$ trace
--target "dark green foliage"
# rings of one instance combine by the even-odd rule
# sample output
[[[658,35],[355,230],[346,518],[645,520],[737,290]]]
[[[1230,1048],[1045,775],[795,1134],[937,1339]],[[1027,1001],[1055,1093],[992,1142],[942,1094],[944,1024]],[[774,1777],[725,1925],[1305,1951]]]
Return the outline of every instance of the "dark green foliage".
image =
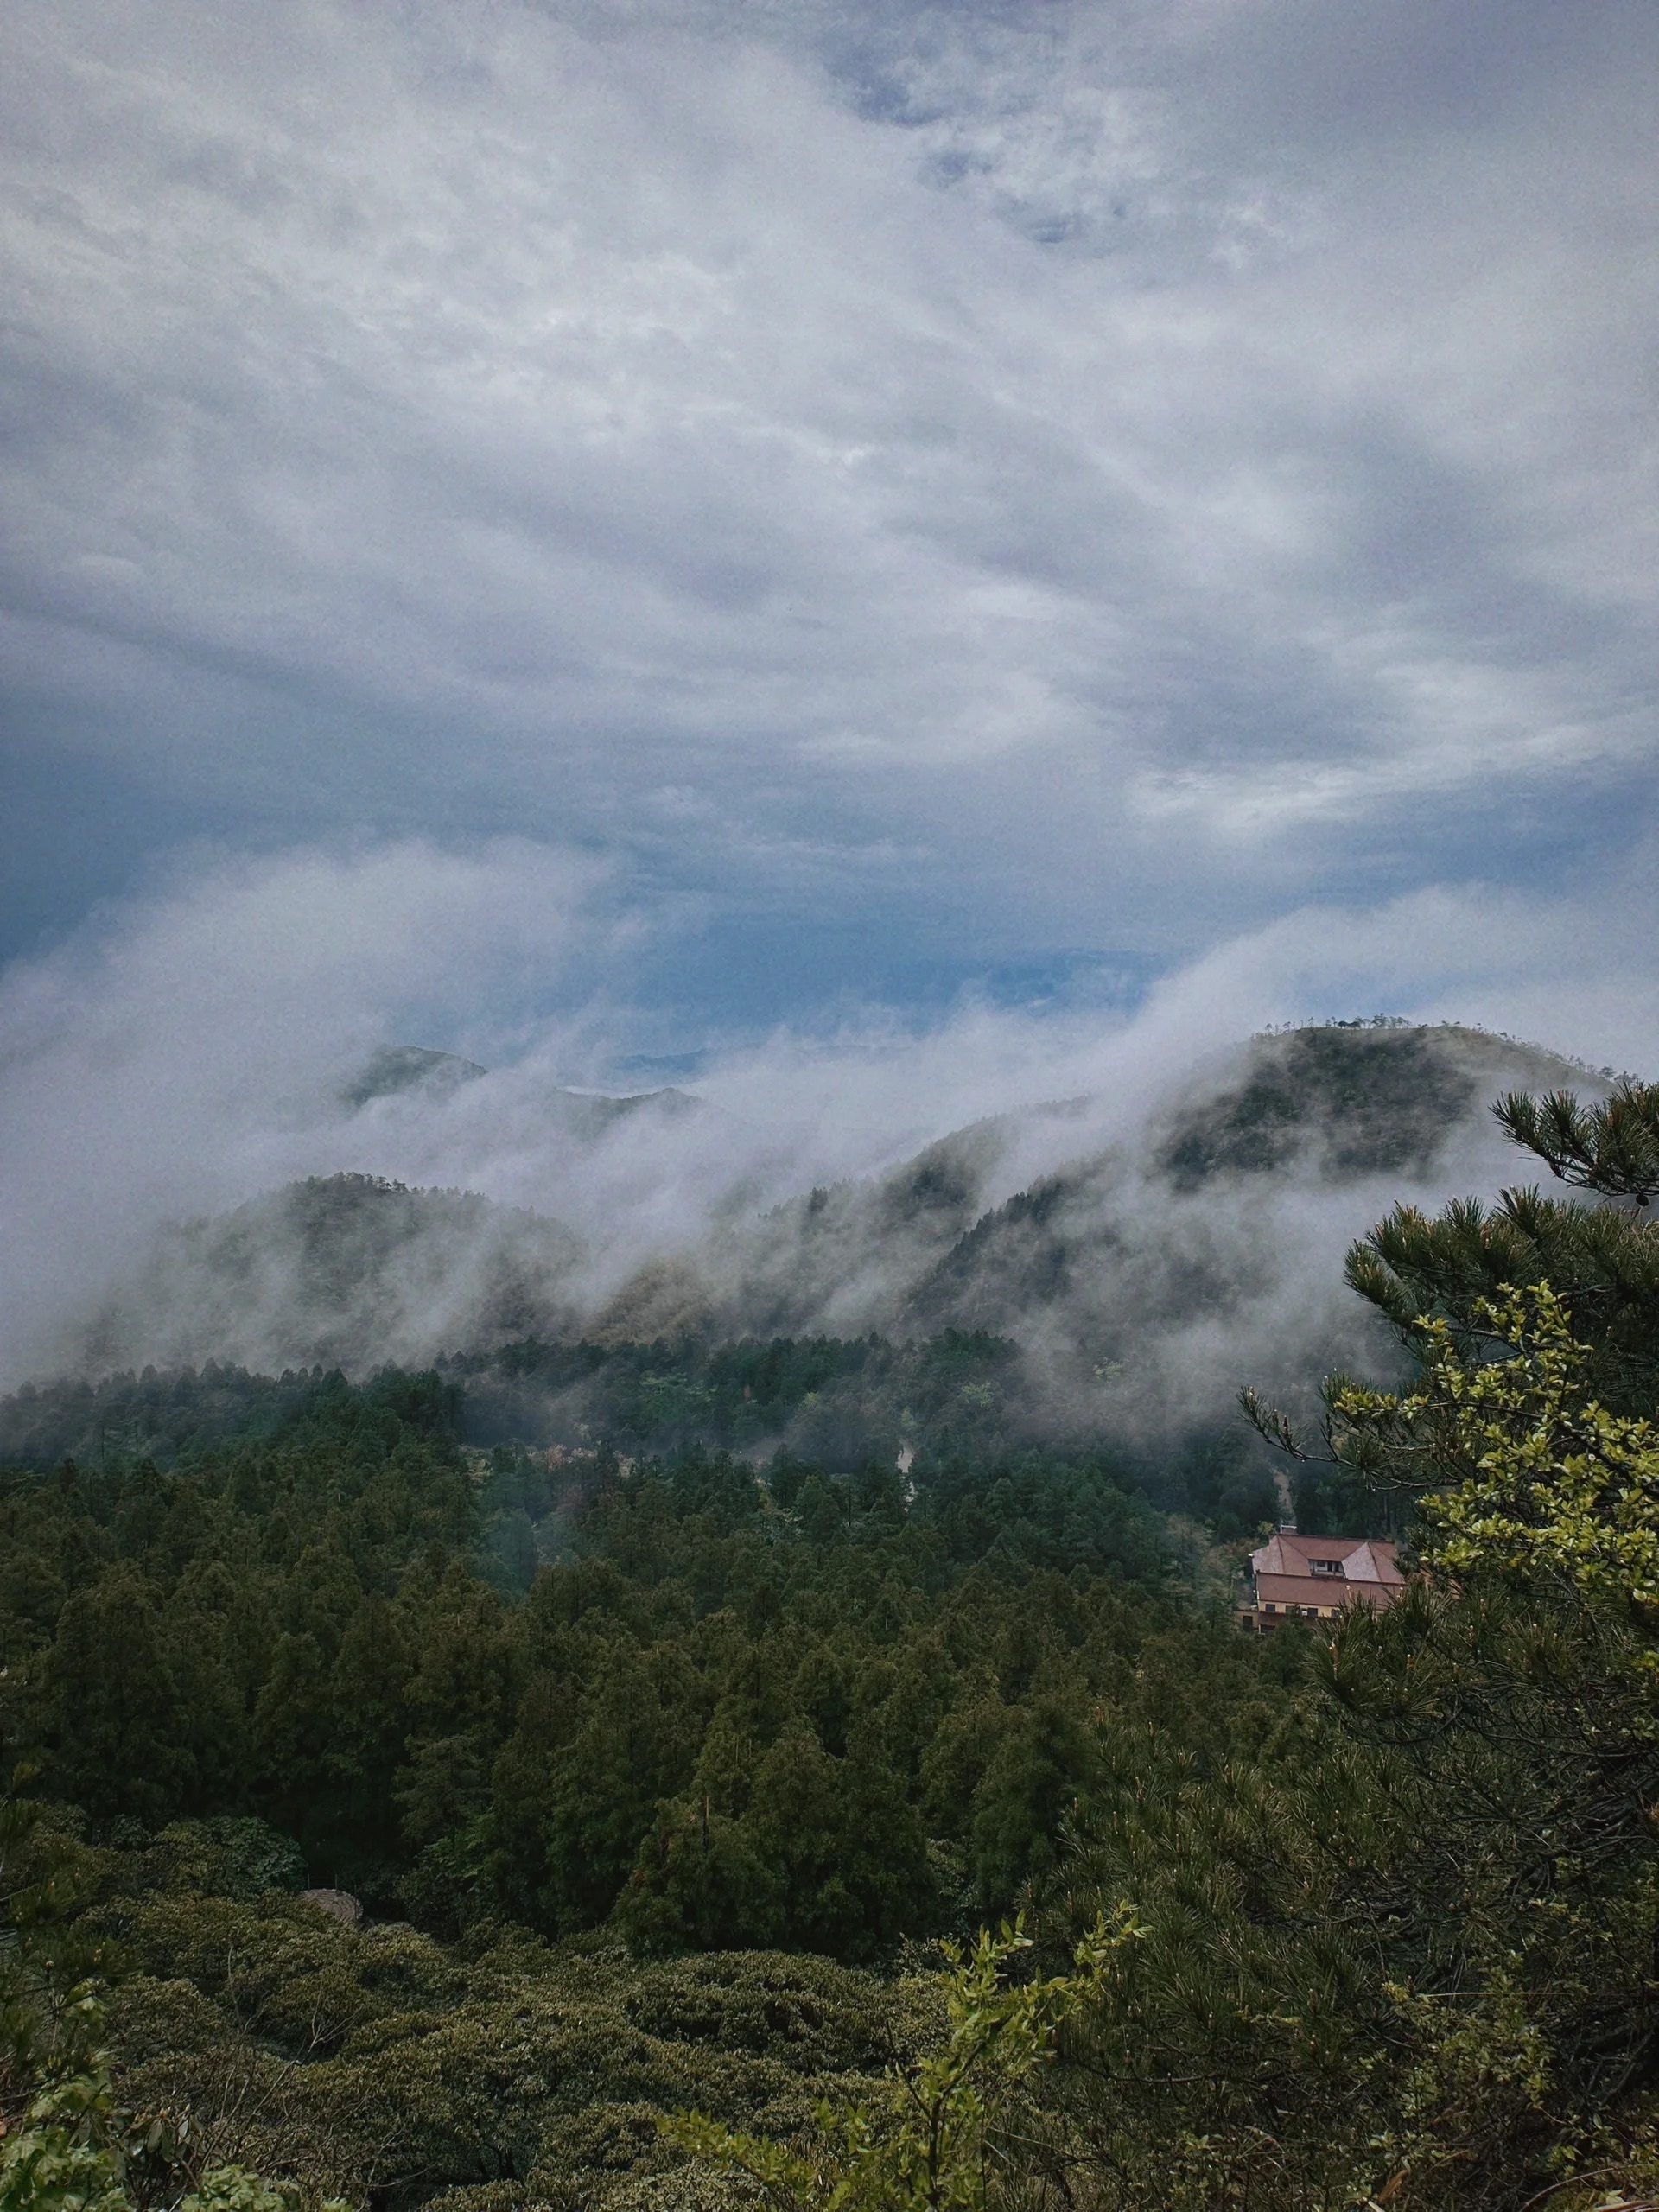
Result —
[[[1538,1099],[1522,1093],[1507,1093],[1492,1109],[1514,1141],[1547,1162],[1554,1174],[1568,1184],[1608,1198],[1630,1199],[1644,1208],[1659,1191],[1659,1086],[1625,1077],[1606,1100],[1584,1107],[1572,1092],[1558,1091]]]
[[[275,1891],[238,1899],[219,1887],[195,1829],[172,1829],[147,1849],[83,1852],[83,1925],[118,1937],[124,1968],[106,2001],[118,2093],[137,2126],[201,2169],[236,2159],[298,2182],[308,2202],[336,2192],[357,2205],[477,2207],[736,2206],[742,2196],[693,2180],[655,2122],[691,2103],[741,2125],[794,2132],[823,2094],[861,2091],[927,2017],[927,1993],[891,1986],[819,1960],[759,1953],[636,1966],[617,1945],[548,1948],[520,1930],[480,1926],[464,1947],[448,1948],[395,1922],[350,1933],[313,1907]]]
[[[1632,2093],[1649,2086],[1659,2019],[1650,1967],[1659,1915],[1659,1843],[1649,1810],[1659,1787],[1659,1752],[1637,1637],[1579,1608],[1494,1589],[1457,1600],[1421,1592],[1389,1616],[1357,1615],[1316,1658],[1308,1695],[1270,1720],[1256,1746],[1205,1770],[1166,1740],[1126,1761],[1109,1745],[1051,1913],[1055,1955],[1103,1903],[1129,1899],[1144,1931],[1097,2008],[1078,2023],[1053,2094],[1107,2182],[1105,2205],[1333,2206],[1396,2197],[1413,2207],[1517,2206],[1630,2126]]]
[[[1100,2207],[1397,2204],[1402,2208],[1580,2206],[1629,2201],[1618,2187],[1571,2186],[1630,2175],[1646,2199],[1659,2024],[1652,1966],[1659,1940],[1659,1731],[1654,1726],[1652,1608],[1618,1588],[1482,1561],[1477,1548],[1458,1569],[1462,1587],[1420,1588],[1389,1615],[1358,1613],[1309,1651],[1302,1695],[1270,1714],[1260,1740],[1206,1770],[1167,1736],[1122,1764],[1109,1740],[1072,1828],[1077,1847],[1049,1896],[1049,1940],[1057,1958],[1099,1906],[1129,1899],[1145,1931],[1098,2008],[1078,2022],[1052,2091],[1049,2158],[1082,2159]],[[1483,1297],[1557,1273],[1599,1390],[1650,1413],[1659,1395],[1653,1230],[1623,1210],[1567,1206],[1511,1192],[1492,1214],[1468,1201],[1432,1222],[1402,1209],[1355,1252],[1350,1277],[1395,1320],[1408,1352],[1433,1349],[1421,1315],[1442,1318],[1476,1370],[1503,1351]],[[1586,1188],[1631,1194],[1638,1144],[1610,1115],[1555,1100],[1545,1112],[1506,1099],[1501,1116],[1528,1146],[1563,1159]],[[1474,1480],[1500,1446],[1489,1393],[1476,1410],[1452,1396],[1424,1422],[1469,1421],[1465,1468]],[[1529,1421],[1516,1452],[1567,1449]],[[1347,1401],[1340,1381],[1329,1386],[1333,1418]],[[1422,1451],[1421,1481],[1445,1480]]]
[[[199,1371],[188,1366],[161,1374],[153,1367],[113,1375],[99,1382],[65,1380],[42,1386],[29,1384],[0,1401],[0,1465],[48,1467],[68,1459],[98,1473],[127,1467],[145,1458],[164,1468],[191,1448],[276,1434],[311,1399],[326,1379],[321,1367],[275,1379],[210,1362]]]
[[[1590,1376],[1598,1395],[1617,1411],[1643,1414],[1659,1402],[1659,1226],[1642,1209],[1659,1184],[1659,1088],[1624,1081],[1605,1103],[1584,1106],[1567,1091],[1536,1100],[1512,1093],[1498,1101],[1493,1111],[1516,1142],[1574,1185],[1612,1203],[1589,1205],[1546,1198],[1536,1187],[1507,1189],[1490,1209],[1473,1198],[1452,1203],[1432,1220],[1414,1207],[1399,1207],[1349,1254],[1349,1283],[1388,1317],[1408,1350],[1421,1349],[1421,1319],[1445,1319],[1464,1345],[1478,1345],[1487,1332],[1479,1309],[1505,1292],[1548,1281],[1560,1297],[1575,1338],[1590,1349]]]
[[[31,1776],[0,1771],[0,2137],[18,2123],[41,2080],[85,2064],[95,2025],[82,1999],[86,1979],[108,1963],[107,1948],[75,1921],[94,1891],[94,1878],[88,1854],[78,1843],[75,1821],[60,1807],[44,1807],[20,1794]]]
[[[520,1347],[429,1375],[235,1382],[246,1427],[228,1431],[223,1376],[125,1383],[129,1440],[166,1411],[175,1439],[165,1465],[131,1447],[0,1478],[0,1724],[71,1811],[0,1808],[0,1878],[22,1940],[0,1952],[12,2077],[50,2040],[54,1992],[97,1942],[125,1957],[111,2016],[124,2102],[211,2153],[397,2212],[736,2206],[745,2186],[686,2167],[658,2123],[691,2105],[751,2135],[800,2139],[820,2094],[874,2099],[878,2069],[938,2046],[938,1985],[906,1975],[930,1939],[1024,1907],[1052,1969],[1103,1914],[1123,1940],[997,2140],[986,2206],[1145,2212],[1463,2212],[1649,2201],[1659,2090],[1659,1755],[1653,1609],[1643,1594],[1476,1563],[1383,1615],[1258,1643],[1198,1601],[1198,1548],[1146,1502],[1202,1501],[1215,1526],[1244,1536],[1271,1506],[1255,1458],[1198,1440],[1159,1467],[1036,1446],[1023,1426],[1020,1363],[995,1338],[952,1334],[906,1348],[876,1340]],[[1659,1400],[1659,1254],[1642,1218],[1644,1093],[1617,1109],[1503,1102],[1511,1132],[1617,1206],[1561,1206],[1529,1192],[1380,1224],[1350,1270],[1416,1351],[1429,1313],[1480,1363],[1493,1348],[1477,1300],[1504,1281],[1557,1278],[1603,1394],[1643,1410]],[[1192,1173],[1241,1172],[1288,1136],[1265,1092]],[[292,1894],[307,1877],[365,1897],[371,1923],[349,1933]],[[30,1401],[30,1435],[95,1421],[99,1398]],[[1328,1522],[1357,1508],[1311,1471],[1298,1502]],[[532,1450],[525,1427],[547,1405],[588,1426]],[[31,1854],[73,1877],[53,1918]]]
[[[1017,1348],[995,1336],[950,1330],[914,1345],[878,1338],[709,1341],[698,1338],[619,1344],[523,1343],[500,1351],[445,1362],[444,1371],[466,1381],[466,1435],[481,1445],[514,1444],[532,1437],[579,1446],[605,1438],[618,1450],[666,1453],[692,1444],[743,1451],[781,1443],[835,1472],[850,1472],[871,1457],[892,1457],[904,1441],[930,1452],[994,1456],[1038,1428]]]
[[[312,1877],[452,1933],[499,1912],[558,1936],[613,1923],[642,1951],[774,1943],[871,1960],[977,1910],[1001,1910],[1055,1863],[1059,1828],[1090,1783],[1099,1713],[1141,1700],[1132,1656],[1179,1611],[1169,1530],[1104,1458],[1025,1452],[867,1462],[850,1475],[782,1454],[767,1468],[700,1444],[631,1465],[611,1453],[462,1449],[458,1378],[385,1373],[358,1389],[328,1375],[255,1416],[251,1438],[197,1446],[171,1466],[16,1473],[0,1488],[0,1540],[17,1602],[0,1704],[50,1790],[81,1807],[100,1834],[255,1818],[294,1839]],[[834,1372],[896,1371],[891,1347],[776,1344],[708,1354],[698,1371],[731,1408],[808,1396]],[[896,1363],[906,1391],[925,1409],[991,1388],[1004,1348],[950,1336]]]
[[[39,1671],[39,1708],[54,1747],[54,1785],[99,1818],[123,1813],[141,1817],[163,1817],[189,1788],[191,1761],[183,1736],[195,1733],[197,1716],[182,1705],[169,1661],[171,1639],[153,1586],[135,1567],[124,1560],[67,1599]]]
[[[1323,1146],[1325,1171],[1335,1179],[1405,1171],[1433,1155],[1447,1129],[1466,1113],[1476,1094],[1476,1077],[1441,1050],[1441,1033],[1399,1026],[1333,1025],[1300,1030],[1259,1052],[1245,1083],[1205,1107],[1187,1113],[1166,1142],[1157,1162],[1179,1190],[1194,1191],[1216,1175],[1270,1173],[1311,1144]]]
[[[927,1763],[942,1734],[968,1711],[1020,1738],[1052,1725],[1027,1700],[1039,1672],[1076,1731],[1166,1602],[1128,1594],[1127,1573],[1161,1582],[1166,1555],[1156,1521],[1094,1467],[1026,1460],[982,1489],[960,1470],[907,1487],[879,1469],[848,1484],[785,1462],[772,1484],[723,1455],[696,1452],[607,1478],[578,1527],[579,1558],[538,1580],[526,1609],[527,1675],[517,1724],[493,1770],[497,1894],[513,1914],[561,1929],[591,1924],[616,1904],[617,1923],[639,1946],[783,1941],[855,1958],[952,1917],[963,1867],[980,1895],[1006,1905],[1045,1851],[1071,1798],[1059,1788],[1003,1792],[1001,1819],[973,1829],[988,1798],[935,1792]]]
[[[1620,1409],[1637,1410],[1651,1403],[1659,1384],[1659,1224],[1613,1206],[1586,1206],[1544,1198],[1535,1187],[1510,1190],[1490,1209],[1474,1199],[1454,1202],[1433,1220],[1413,1207],[1399,1207],[1349,1255],[1348,1276],[1351,1286],[1383,1312],[1409,1343],[1420,1316],[1445,1318],[1465,1335],[1479,1334],[1474,1309],[1508,1286],[1525,1287],[1548,1280],[1562,1295],[1577,1337],[1593,1348],[1599,1390]]]
[[[6,1624],[12,1666],[0,1681],[4,1726],[40,1759],[45,1784],[104,1822],[120,1815],[156,1826],[178,1815],[270,1815],[316,1858],[370,1882],[400,1848],[385,1791],[427,1713],[409,1707],[421,1596],[441,1605],[441,1562],[465,1559],[478,1535],[477,1497],[453,1434],[456,1393],[435,1378],[385,1376],[359,1390],[323,1377],[287,1408],[276,1434],[199,1451],[165,1474],[146,1461],[124,1472],[14,1476],[0,1481],[0,1556],[25,1601]]]
[[[1281,1517],[1283,1509],[1274,1478],[1281,1471],[1243,1422],[1234,1421],[1223,1427],[1198,1430],[1158,1452],[1122,1455],[1122,1463],[1140,1492],[1165,1510],[1190,1515],[1203,1522],[1218,1541],[1232,1543],[1244,1538],[1256,1540],[1261,1530]],[[1303,1499],[1297,1500],[1299,1522],[1311,1529],[1319,1525],[1316,1516],[1304,1513]]]

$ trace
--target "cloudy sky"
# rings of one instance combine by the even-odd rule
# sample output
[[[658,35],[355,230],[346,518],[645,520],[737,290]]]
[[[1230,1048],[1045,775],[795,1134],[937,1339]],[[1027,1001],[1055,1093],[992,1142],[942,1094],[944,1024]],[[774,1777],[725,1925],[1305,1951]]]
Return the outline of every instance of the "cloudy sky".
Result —
[[[1195,988],[1211,1023],[1394,1008],[1482,1019],[1627,1065],[1659,1054],[1654,962],[1659,10],[1637,0],[11,0],[1,55],[0,955],[13,1047],[194,992],[194,1049],[233,1001],[238,1036],[273,976],[280,1004],[498,1057],[558,1041],[575,1081],[699,1065],[786,1027],[948,1023],[971,1004],[1104,1023]]]

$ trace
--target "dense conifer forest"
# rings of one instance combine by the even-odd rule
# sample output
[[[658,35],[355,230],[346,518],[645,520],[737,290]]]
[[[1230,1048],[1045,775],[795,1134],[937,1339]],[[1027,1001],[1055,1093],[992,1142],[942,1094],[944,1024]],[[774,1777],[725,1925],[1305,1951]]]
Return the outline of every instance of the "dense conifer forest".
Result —
[[[1604,1105],[1503,1101],[1512,1135],[1580,1194],[1392,1216],[1352,1255],[1351,1282],[1393,1322],[1410,1380],[1398,1395],[1332,1376],[1316,1436],[1253,1401],[1233,1440],[1165,1467],[1032,1431],[1012,1348],[992,1336],[521,1346],[414,1374],[153,1372],[22,1393],[0,1414],[0,1721],[9,1785],[0,1812],[0,2206],[314,2206],[333,2198],[397,2212],[633,2206],[1534,2208],[1637,2203],[1659,2177],[1659,1247],[1643,1206],[1659,1189],[1659,1091],[1627,1085]],[[1307,1521],[1407,1525],[1421,1576],[1395,1611],[1249,1637],[1234,1622],[1231,1574],[1274,1499],[1262,1433],[1281,1449]],[[581,1390],[588,1441],[547,1450],[524,1435],[526,1394]],[[858,1459],[859,1406],[904,1413],[905,1452]],[[825,1408],[821,1457],[762,1446],[802,1407]]]

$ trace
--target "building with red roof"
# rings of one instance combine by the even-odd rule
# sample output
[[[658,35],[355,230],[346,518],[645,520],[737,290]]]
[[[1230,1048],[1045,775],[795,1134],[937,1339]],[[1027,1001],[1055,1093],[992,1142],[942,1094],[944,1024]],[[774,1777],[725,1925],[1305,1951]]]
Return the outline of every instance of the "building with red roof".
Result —
[[[1271,1630],[1286,1619],[1331,1619],[1345,1607],[1359,1604],[1378,1611],[1394,1604],[1403,1592],[1406,1580],[1398,1565],[1396,1544],[1386,1539],[1305,1535],[1282,1526],[1265,1545],[1251,1554],[1239,1608],[1241,1625],[1258,1633]]]

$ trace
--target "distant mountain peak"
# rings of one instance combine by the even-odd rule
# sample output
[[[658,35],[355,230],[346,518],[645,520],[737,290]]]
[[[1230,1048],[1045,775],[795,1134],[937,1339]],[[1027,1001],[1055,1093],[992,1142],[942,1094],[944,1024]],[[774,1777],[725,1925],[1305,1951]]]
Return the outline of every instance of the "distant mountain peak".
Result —
[[[1182,1103],[1156,1155],[1156,1164],[1178,1191],[1191,1192],[1220,1174],[1255,1175],[1285,1169],[1303,1147],[1318,1145],[1325,1178],[1336,1184],[1384,1173],[1408,1175],[1427,1172],[1447,1138],[1474,1116],[1495,1086],[1514,1081],[1535,1090],[1602,1085],[1600,1077],[1539,1047],[1458,1024],[1415,1025],[1395,1016],[1270,1031],[1249,1040],[1223,1086],[1207,1097]]]
[[[388,1045],[378,1047],[340,1095],[344,1103],[359,1109],[376,1098],[417,1090],[442,1095],[489,1073],[486,1067],[457,1055],[414,1046]]]
[[[492,1072],[482,1065],[455,1054],[410,1045],[385,1045],[377,1048],[339,1094],[342,1102],[357,1110],[378,1098],[418,1093],[429,1099],[442,1098]],[[703,1103],[693,1094],[671,1087],[632,1093],[615,1094],[554,1085],[545,1094],[551,1108],[575,1134],[594,1136],[620,1118],[647,1108],[664,1115],[681,1116],[701,1109]]]

